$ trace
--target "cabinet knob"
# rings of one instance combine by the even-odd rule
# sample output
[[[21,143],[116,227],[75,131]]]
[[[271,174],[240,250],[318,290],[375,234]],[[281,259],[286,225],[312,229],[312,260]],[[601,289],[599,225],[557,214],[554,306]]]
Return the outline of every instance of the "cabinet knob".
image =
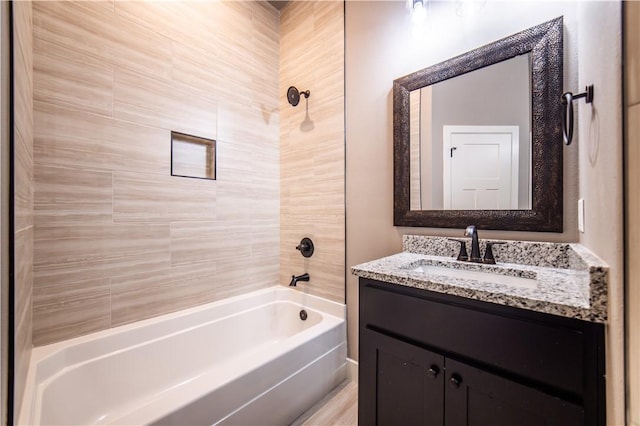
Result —
[[[452,374],[449,381],[450,385],[454,388],[459,388],[462,382],[462,378],[458,375],[456,374]]]
[[[432,379],[435,379],[438,375],[440,371],[440,370],[436,365],[432,365],[427,372],[428,377]]]

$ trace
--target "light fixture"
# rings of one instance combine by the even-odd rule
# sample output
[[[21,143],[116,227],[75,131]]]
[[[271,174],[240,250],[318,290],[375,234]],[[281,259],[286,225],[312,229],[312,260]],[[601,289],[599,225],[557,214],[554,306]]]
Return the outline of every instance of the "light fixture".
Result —
[[[426,0],[409,0],[412,1],[412,22],[415,24],[419,24],[423,23],[426,19],[427,12],[426,9]]]
[[[414,38],[419,40],[423,40],[426,36],[426,25],[428,10],[427,12],[428,4],[428,0],[407,0],[407,7],[411,14],[411,33]]]

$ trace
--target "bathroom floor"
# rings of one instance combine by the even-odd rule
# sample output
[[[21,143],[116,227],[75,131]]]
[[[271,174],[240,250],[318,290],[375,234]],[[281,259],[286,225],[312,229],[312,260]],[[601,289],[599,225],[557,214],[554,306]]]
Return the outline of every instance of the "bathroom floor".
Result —
[[[324,398],[293,422],[291,426],[357,426],[357,382],[345,381]]]

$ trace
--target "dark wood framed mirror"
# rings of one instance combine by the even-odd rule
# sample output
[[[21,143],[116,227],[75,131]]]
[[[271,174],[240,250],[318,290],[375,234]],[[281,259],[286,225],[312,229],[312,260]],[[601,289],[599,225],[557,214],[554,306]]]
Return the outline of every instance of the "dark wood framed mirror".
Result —
[[[462,228],[472,224],[484,229],[556,232],[563,232],[563,147],[561,129],[561,98],[563,75],[563,33],[562,16],[443,62],[394,80],[393,85],[394,191],[394,226]],[[411,114],[410,97],[412,92],[476,71],[527,54],[530,67],[529,91],[530,95],[530,129],[526,129],[530,151],[530,157],[525,160],[529,180],[527,205],[511,205],[484,210],[476,209],[459,210],[451,209],[421,209],[411,202]],[[439,150],[447,152],[448,148],[441,146]]]

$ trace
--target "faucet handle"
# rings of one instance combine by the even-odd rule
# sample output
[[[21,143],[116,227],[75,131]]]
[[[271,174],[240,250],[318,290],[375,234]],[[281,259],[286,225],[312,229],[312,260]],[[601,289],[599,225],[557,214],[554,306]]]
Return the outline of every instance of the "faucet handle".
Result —
[[[505,244],[507,243],[503,241],[502,242],[494,241],[490,241],[486,243],[486,247],[484,255],[482,261],[482,263],[489,264],[494,264],[496,263],[493,252],[492,246],[496,245]]]
[[[458,255],[457,258],[458,261],[466,261],[469,259],[466,248],[466,241],[464,240],[454,239],[452,238],[448,238],[449,241],[452,241],[460,243],[460,250]]]
[[[305,236],[297,247],[296,245],[296,249],[300,251],[302,255],[306,258],[308,258],[312,256],[314,252],[314,245],[311,239]]]

